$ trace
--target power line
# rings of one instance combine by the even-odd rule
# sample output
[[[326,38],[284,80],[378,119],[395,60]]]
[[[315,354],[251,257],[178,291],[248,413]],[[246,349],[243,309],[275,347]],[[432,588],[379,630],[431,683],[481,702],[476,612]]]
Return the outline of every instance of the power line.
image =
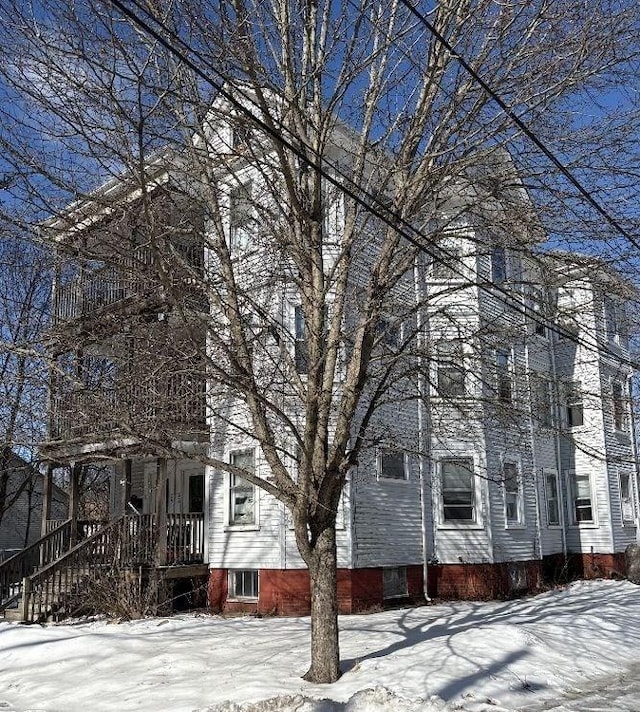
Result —
[[[640,251],[640,244],[620,223],[615,217],[611,215],[547,146],[536,135],[527,125],[455,49],[427,18],[408,0],[400,0],[401,4],[406,7],[449,53],[498,105],[505,113],[542,152],[577,190],[584,199],[610,224]]]
[[[210,70],[220,77],[221,81],[214,80],[186,55],[119,0],[109,0],[117,8],[222,95],[234,108],[249,118],[251,122],[297,156],[324,178],[403,237],[418,249],[440,263],[444,263],[465,282],[497,298],[516,312],[529,319],[546,327],[552,332],[577,344],[588,350],[606,354],[616,361],[635,369],[639,367],[636,362],[624,357],[597,341],[595,335],[593,345],[534,310],[523,305],[511,291],[499,284],[493,283],[490,287],[469,279],[464,270],[456,266],[456,257],[441,246],[437,246],[437,253],[430,244],[422,242],[428,238],[399,214],[381,203],[378,197],[360,186],[351,187],[338,179],[326,170],[321,163],[309,155],[310,147],[305,144],[287,127],[281,125],[276,129],[255,114],[229,90],[224,85],[232,85],[216,67],[169,28],[148,9],[135,0],[129,1],[148,17],[168,36],[179,43],[188,52],[197,58]],[[259,110],[262,110],[253,97],[234,87],[234,92]],[[352,180],[324,157],[322,161],[350,184]],[[309,150],[305,152],[284,136],[283,132],[287,133],[297,142]],[[365,196],[370,202],[366,202],[361,196]]]

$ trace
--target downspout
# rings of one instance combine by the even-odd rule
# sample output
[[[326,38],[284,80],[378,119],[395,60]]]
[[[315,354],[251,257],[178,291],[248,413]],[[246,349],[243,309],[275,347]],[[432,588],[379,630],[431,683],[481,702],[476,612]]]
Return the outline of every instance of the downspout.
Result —
[[[429,570],[428,559],[427,515],[425,472],[431,472],[430,441],[428,398],[428,393],[425,394],[422,351],[424,344],[422,333],[423,322],[421,305],[422,297],[418,256],[415,257],[414,264],[414,291],[416,303],[416,342],[418,350],[417,361],[417,388],[418,394],[417,405],[418,438],[419,460],[419,474],[421,529],[422,559],[423,575],[423,593],[425,601],[431,602],[428,591]]]
[[[636,424],[633,406],[633,392],[632,379],[628,378],[628,388],[629,408],[631,432],[631,446],[635,472],[635,480],[633,489],[636,535],[636,543],[640,544],[640,480],[640,465],[638,458],[636,436]]]
[[[566,514],[566,509],[564,479],[562,473],[562,465],[560,443],[561,414],[560,409],[560,390],[559,386],[555,350],[558,339],[558,335],[551,330],[549,334],[550,342],[549,352],[551,365],[553,402],[552,415],[553,419],[555,447],[557,480],[558,488],[560,523],[561,527],[562,551],[565,563],[568,555],[567,547]]]

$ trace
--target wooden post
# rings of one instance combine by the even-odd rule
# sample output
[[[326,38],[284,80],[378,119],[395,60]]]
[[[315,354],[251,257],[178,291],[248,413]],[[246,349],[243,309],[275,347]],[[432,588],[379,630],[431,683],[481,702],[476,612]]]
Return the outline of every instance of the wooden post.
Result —
[[[41,528],[41,536],[44,537],[47,532],[47,525],[48,521],[51,517],[51,506],[52,484],[54,464],[48,463],[42,479],[42,505]]]
[[[121,513],[125,515],[134,513],[129,507],[129,501],[131,497],[132,477],[132,460],[128,458],[123,461],[123,476],[121,482]]]
[[[166,502],[167,480],[167,462],[166,458],[158,458],[157,463],[156,485],[155,492],[155,510],[158,536],[157,537],[155,562],[158,567],[166,564],[167,546],[167,513]]]
[[[71,520],[70,544],[72,548],[77,542],[78,526],[79,492],[79,483],[82,465],[78,463],[73,463],[71,467],[71,475],[69,499],[68,516]]]

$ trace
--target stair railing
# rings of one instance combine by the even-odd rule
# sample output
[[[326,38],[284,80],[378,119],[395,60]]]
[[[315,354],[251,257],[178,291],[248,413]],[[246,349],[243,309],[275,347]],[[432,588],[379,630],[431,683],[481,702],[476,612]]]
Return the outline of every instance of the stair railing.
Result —
[[[24,578],[33,573],[36,568],[46,566],[57,559],[69,548],[71,540],[71,519],[63,522],[32,544],[9,558],[0,563],[0,612],[21,596]]]

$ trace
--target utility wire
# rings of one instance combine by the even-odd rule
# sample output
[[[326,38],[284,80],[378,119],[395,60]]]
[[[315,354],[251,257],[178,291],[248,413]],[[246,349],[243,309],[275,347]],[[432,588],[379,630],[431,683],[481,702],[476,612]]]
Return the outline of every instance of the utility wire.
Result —
[[[408,0],[400,0],[401,4],[407,8],[418,20],[464,69],[498,105],[505,113],[542,152],[577,190],[584,199],[611,225],[634,246],[640,250],[640,243],[621,225],[619,221],[607,211],[592,194],[572,173],[562,162],[536,135],[525,123],[455,49],[427,18]]]
[[[311,149],[286,126],[279,126],[277,130],[251,111],[237,96],[261,110],[253,97],[234,87],[233,93],[225,87],[231,83],[216,67],[169,28],[148,9],[135,0],[129,0],[133,5],[147,16],[169,37],[180,44],[189,53],[194,56],[219,77],[220,81],[212,78],[161,34],[119,0],[109,0],[113,5],[210,85],[235,108],[263,131],[306,163],[325,179],[416,247],[436,261],[445,264],[465,282],[497,298],[516,312],[529,319],[544,326],[561,337],[572,341],[588,350],[606,354],[617,362],[635,369],[640,367],[638,363],[615,352],[606,345],[598,343],[595,337],[593,343],[587,342],[540,313],[523,305],[509,289],[495,283],[488,286],[470,279],[461,268],[456,265],[456,256],[440,246],[425,244],[427,236],[397,213],[380,202],[378,197],[359,186],[351,187],[327,171],[320,162],[310,156]],[[323,162],[351,185],[352,180],[323,157]],[[284,136],[283,132],[289,133],[292,139],[308,150],[304,151]],[[370,202],[366,203],[362,196],[366,197]]]

